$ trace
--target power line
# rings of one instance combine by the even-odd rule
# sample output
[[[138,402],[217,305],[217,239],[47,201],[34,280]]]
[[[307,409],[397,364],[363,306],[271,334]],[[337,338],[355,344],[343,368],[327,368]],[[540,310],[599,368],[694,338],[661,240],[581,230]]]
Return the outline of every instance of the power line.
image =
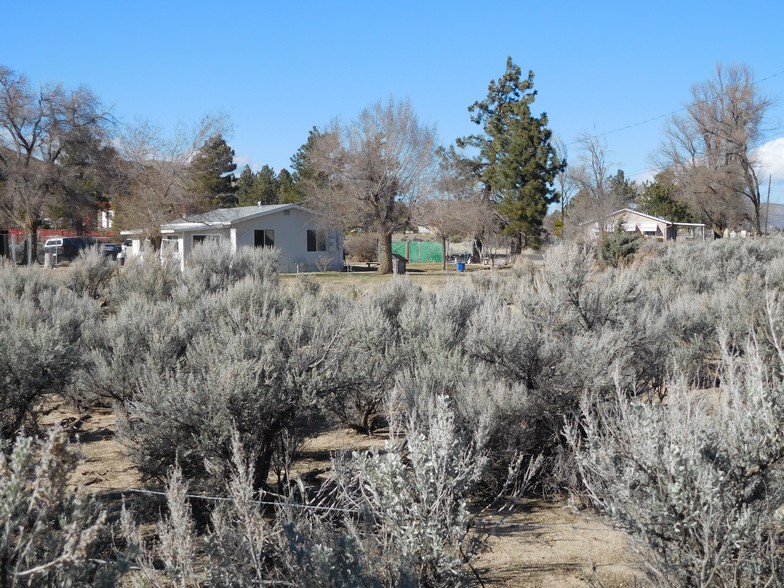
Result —
[[[667,113],[658,115],[608,131],[594,135],[594,137],[599,138],[607,136],[646,124],[654,121],[663,119],[687,110],[685,106]],[[784,69],[759,80],[753,81],[751,85],[755,85],[779,76],[784,75]],[[569,146],[579,144],[580,140],[575,140],[565,145]]]
[[[784,70],[781,71],[773,74],[759,80],[752,82],[753,85],[766,81],[781,75],[784,75]]]
[[[686,106],[668,113],[659,115],[634,123],[608,131],[598,134],[592,136],[599,138],[621,132],[633,128],[658,120],[665,118],[686,110]],[[580,143],[580,140],[576,140],[566,145],[568,146]]]

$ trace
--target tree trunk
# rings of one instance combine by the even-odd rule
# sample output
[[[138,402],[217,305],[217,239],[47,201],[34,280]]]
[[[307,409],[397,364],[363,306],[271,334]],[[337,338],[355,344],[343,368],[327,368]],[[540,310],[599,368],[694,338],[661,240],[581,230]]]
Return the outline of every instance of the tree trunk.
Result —
[[[392,233],[385,233],[381,235],[380,244],[380,253],[378,273],[383,274],[387,274],[392,273],[393,269],[392,244]]]
[[[269,441],[264,444],[265,449],[262,452],[256,459],[254,465],[254,490],[259,490],[267,487],[267,480],[271,466],[274,449],[274,446],[272,442],[267,439],[264,441]]]
[[[481,263],[482,259],[482,252],[484,245],[483,241],[479,237],[475,237],[473,241],[472,248],[472,263]]]
[[[757,189],[756,193],[757,199],[752,199],[752,203],[754,212],[754,217],[753,221],[756,229],[756,234],[759,235],[763,234],[762,230],[761,215],[761,208],[759,191]]]
[[[38,237],[37,233],[39,228],[42,226],[42,222],[36,218],[31,220],[30,220],[25,228],[29,235],[29,246],[27,249],[27,265],[34,265],[37,263],[38,245]]]
[[[517,255],[521,254],[522,250],[522,244],[523,238],[522,233],[518,231],[514,234],[512,239],[511,254],[513,255]]]
[[[446,237],[442,235],[442,254],[443,270],[446,270],[447,259]]]

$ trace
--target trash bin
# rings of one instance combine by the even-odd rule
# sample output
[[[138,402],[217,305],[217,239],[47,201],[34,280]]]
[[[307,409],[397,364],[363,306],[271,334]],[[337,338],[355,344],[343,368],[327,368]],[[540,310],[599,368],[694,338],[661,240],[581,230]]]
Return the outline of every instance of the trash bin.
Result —
[[[126,258],[126,254],[125,251],[121,251],[121,252],[117,254],[116,260],[120,266],[123,266]]]
[[[463,262],[457,262],[456,265],[456,270],[459,272],[464,272],[465,270],[465,263]]]

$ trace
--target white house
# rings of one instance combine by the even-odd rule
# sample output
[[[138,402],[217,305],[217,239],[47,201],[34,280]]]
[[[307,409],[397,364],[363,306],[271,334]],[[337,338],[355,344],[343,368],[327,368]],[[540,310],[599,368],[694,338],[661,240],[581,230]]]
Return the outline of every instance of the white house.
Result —
[[[627,232],[637,232],[647,237],[657,238],[663,240],[673,240],[687,238],[695,238],[704,240],[706,236],[706,225],[699,223],[678,223],[627,208],[613,212],[606,218],[603,227],[605,232],[612,232],[620,221],[623,230]],[[598,236],[600,232],[600,223],[595,221],[592,228],[594,236]]]
[[[325,228],[313,211],[294,204],[252,206],[220,209],[201,214],[191,215],[181,220],[162,225],[163,248],[179,257],[183,269],[194,247],[210,239],[230,243],[231,251],[235,252],[243,247],[274,247],[280,251],[279,271],[286,273],[301,271],[313,271],[327,267],[333,270],[343,269],[343,237],[341,229]]]

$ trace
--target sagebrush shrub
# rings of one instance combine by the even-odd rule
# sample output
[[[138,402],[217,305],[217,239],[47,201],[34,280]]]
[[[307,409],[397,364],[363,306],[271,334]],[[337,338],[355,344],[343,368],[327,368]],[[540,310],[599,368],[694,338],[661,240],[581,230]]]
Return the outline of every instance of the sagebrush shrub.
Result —
[[[217,243],[207,242],[195,247],[187,262],[186,267],[182,275],[182,279],[190,299],[206,294],[223,290],[245,278],[253,278],[260,284],[267,286],[276,286],[278,281],[277,270],[279,253],[276,249],[240,247],[236,252],[231,252],[229,244],[222,242]]]
[[[35,421],[35,405],[44,392],[66,387],[82,401],[115,403],[119,410],[119,434],[145,478],[169,481],[171,505],[153,543],[137,535],[126,513],[131,555],[151,572],[146,581],[184,585],[255,585],[270,581],[298,585],[452,585],[470,582],[470,558],[477,547],[467,530],[466,500],[541,491],[587,491],[597,505],[627,527],[645,548],[654,583],[700,585],[780,583],[777,558],[781,531],[775,512],[782,503],[780,449],[784,317],[784,242],[774,241],[675,244],[615,268],[601,266],[596,248],[564,244],[546,251],[542,266],[452,281],[430,294],[406,279],[394,279],[368,295],[325,294],[315,280],[277,281],[274,255],[258,250],[231,256],[225,248],[199,247],[184,272],[154,257],[128,261],[96,295],[105,305],[53,284],[47,275],[2,268],[0,320],[11,337],[0,362],[4,399],[3,427],[9,434]],[[295,483],[290,467],[300,443],[327,411],[361,433],[374,433],[387,420],[394,441],[384,449],[340,458],[323,490]],[[187,498],[188,490],[222,495],[228,479],[229,499],[208,508]],[[277,473],[277,510],[258,503]],[[211,518],[206,528],[192,524],[195,505]]]
[[[473,579],[468,565],[479,549],[479,538],[468,533],[470,517],[467,508],[467,497],[481,479],[485,469],[484,430],[477,430],[474,438],[461,431],[447,397],[438,396],[423,404],[427,411],[412,413],[405,424],[404,444],[389,442],[384,451],[372,451],[364,454],[352,453],[351,458],[334,464],[338,504],[359,509],[360,517],[355,523],[362,552],[372,561],[371,568],[384,585],[456,586],[467,584]]]
[[[174,368],[147,363],[138,379],[135,396],[124,405],[125,416],[119,422],[118,431],[131,448],[131,456],[145,476],[162,479],[171,465],[178,462],[187,478],[200,488],[215,487],[230,456],[230,430],[236,429],[247,452],[254,460],[257,487],[264,485],[276,454],[288,450],[283,444],[298,437],[296,432],[317,402],[333,388],[336,375],[335,342],[341,330],[339,316],[329,298],[306,297],[296,303],[285,300],[279,290],[254,278],[248,278],[225,291],[201,298],[205,313],[199,315],[208,327],[192,334],[185,344],[181,359]]]
[[[103,298],[111,280],[116,272],[118,267],[115,262],[96,246],[80,250],[78,257],[70,265],[70,271],[68,275],[68,287],[80,296],[85,295],[95,299]]]
[[[189,343],[197,334],[209,328],[203,300],[188,306],[181,306],[171,301],[153,301],[132,292],[116,311],[91,329],[85,330],[83,340],[85,349],[83,369],[78,372],[78,384],[73,394],[83,403],[122,403],[133,399],[142,376],[149,372],[160,373],[171,373],[183,360]]]
[[[167,496],[170,514],[158,524],[157,542],[145,541],[129,510],[123,513],[123,534],[129,542],[129,552],[145,580],[154,584],[168,578],[176,585],[246,586],[273,583],[305,587],[380,586],[465,586],[474,581],[470,563],[481,545],[477,537],[469,533],[468,494],[483,474],[485,459],[481,437],[472,438],[459,430],[448,400],[438,396],[428,403],[427,413],[412,414],[406,423],[405,442],[390,442],[383,451],[343,456],[336,464],[334,480],[311,504],[283,500],[274,517],[266,516],[254,487],[255,474],[252,456],[245,455],[239,433],[232,434],[232,459],[228,474],[228,497],[212,511],[211,524],[203,537],[205,549],[198,565],[194,565],[195,534],[186,494],[188,490],[178,470],[169,477]]]
[[[69,479],[81,458],[77,449],[69,444],[67,437],[60,429],[52,429],[43,441],[37,441],[30,437],[19,435],[12,444],[3,440],[0,455],[0,584],[7,587],[52,585],[67,586],[92,586],[113,585],[113,575],[110,567],[99,571],[92,549],[106,521],[105,513],[96,510],[83,493],[71,490]]]
[[[354,302],[339,315],[340,319],[335,331],[338,336],[332,344],[338,352],[338,363],[334,372],[335,384],[319,396],[321,405],[339,419],[341,423],[359,432],[368,433],[377,428],[386,393],[393,387],[396,373],[402,369],[411,353],[415,353],[413,346],[408,349],[401,324],[405,319],[405,309],[413,309],[423,298],[421,289],[405,279],[395,279],[363,299]]]
[[[135,293],[151,302],[163,301],[171,299],[173,292],[180,284],[182,277],[179,265],[175,260],[168,256],[161,257],[154,252],[150,251],[138,256],[131,256],[127,258],[124,267],[115,273],[106,290],[105,295],[110,309],[115,310],[130,296]]]
[[[94,300],[77,296],[72,292],[48,281],[39,268],[19,269],[4,265],[0,279],[0,330],[3,334],[3,349],[0,355],[0,434],[7,438],[13,437],[24,427],[35,428],[40,403],[44,394],[51,392],[62,392],[69,384],[76,370],[82,365],[83,351],[81,337],[84,332],[93,328],[100,316],[100,309]]]
[[[672,385],[667,402],[630,402],[621,394],[614,403],[599,403],[587,396],[582,419],[569,427],[569,437],[576,453],[584,487],[596,505],[625,528],[642,547],[651,582],[663,586],[765,586],[781,584],[784,579],[780,565],[781,529],[774,515],[784,501],[783,473],[784,453],[784,391],[779,373],[769,372],[752,342],[747,345],[743,359],[725,353],[721,389],[698,398],[683,379]]]

